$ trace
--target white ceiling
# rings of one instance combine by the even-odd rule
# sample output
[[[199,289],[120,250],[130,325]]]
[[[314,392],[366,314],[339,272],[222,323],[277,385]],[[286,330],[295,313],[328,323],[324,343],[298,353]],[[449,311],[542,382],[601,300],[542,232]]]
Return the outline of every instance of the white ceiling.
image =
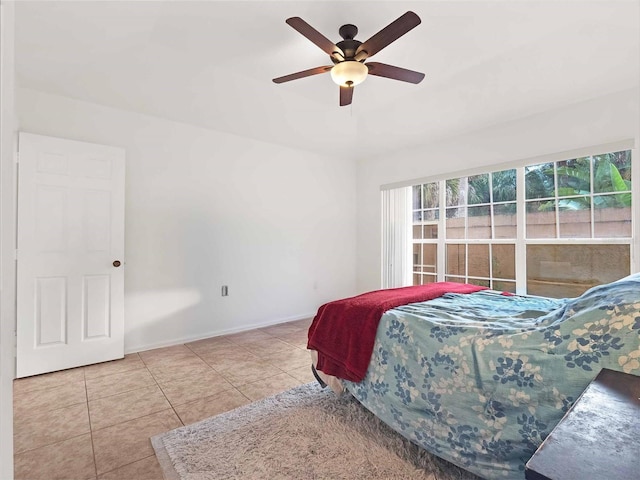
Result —
[[[16,63],[17,85],[127,110],[131,110],[289,146],[350,158],[366,158],[421,144],[624,89],[635,88],[640,84],[640,3],[636,0],[533,0],[380,2],[372,1],[171,1],[18,1],[16,7]],[[332,41],[339,42],[338,27],[351,22],[361,30],[356,39],[364,41],[409,9],[419,14],[423,23],[371,59],[427,73],[419,86],[372,76],[355,89],[352,106],[338,107],[338,88],[327,74],[275,85],[271,78],[331,63],[325,53],[285,23],[287,17],[300,16]]]

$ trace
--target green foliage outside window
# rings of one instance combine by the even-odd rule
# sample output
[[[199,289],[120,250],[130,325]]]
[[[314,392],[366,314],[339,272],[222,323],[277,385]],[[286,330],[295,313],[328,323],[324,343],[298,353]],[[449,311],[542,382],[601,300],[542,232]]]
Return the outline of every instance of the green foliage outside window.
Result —
[[[582,210],[591,208],[591,195],[595,193],[608,194],[592,196],[594,208],[622,208],[631,206],[631,152],[629,150],[579,158],[556,163],[554,177],[554,164],[550,163],[528,167],[525,176],[526,199],[543,199],[555,196],[555,178],[557,178],[557,186],[558,206],[559,210]],[[555,209],[555,200],[551,199],[539,203],[538,211],[547,211]],[[593,169],[593,185],[591,185],[592,176]]]

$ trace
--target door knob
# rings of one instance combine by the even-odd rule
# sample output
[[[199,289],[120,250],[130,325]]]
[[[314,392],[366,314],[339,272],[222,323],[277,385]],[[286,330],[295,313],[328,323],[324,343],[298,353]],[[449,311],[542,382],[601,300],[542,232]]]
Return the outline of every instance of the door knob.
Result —
[[[122,263],[118,260],[114,260],[116,261],[113,261],[113,266],[115,267],[119,267],[121,264]]]

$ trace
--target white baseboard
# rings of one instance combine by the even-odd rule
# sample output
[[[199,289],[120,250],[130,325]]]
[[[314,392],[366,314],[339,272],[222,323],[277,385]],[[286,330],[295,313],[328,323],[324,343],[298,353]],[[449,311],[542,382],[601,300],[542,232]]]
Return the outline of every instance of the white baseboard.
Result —
[[[276,325],[304,319],[314,318],[315,312],[314,313],[299,315],[264,323],[259,323],[247,325],[237,328],[233,328],[221,330],[216,330],[193,336],[182,337],[170,341],[147,344],[133,345],[125,348],[125,354],[130,354],[160,348],[183,344],[203,339],[227,335]]]

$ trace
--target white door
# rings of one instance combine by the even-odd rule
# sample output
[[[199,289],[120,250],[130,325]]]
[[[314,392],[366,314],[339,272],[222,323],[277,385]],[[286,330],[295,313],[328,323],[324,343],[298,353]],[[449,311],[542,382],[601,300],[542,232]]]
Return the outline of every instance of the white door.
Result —
[[[19,133],[17,273],[17,378],[120,358],[124,357],[124,149],[26,133]]]

